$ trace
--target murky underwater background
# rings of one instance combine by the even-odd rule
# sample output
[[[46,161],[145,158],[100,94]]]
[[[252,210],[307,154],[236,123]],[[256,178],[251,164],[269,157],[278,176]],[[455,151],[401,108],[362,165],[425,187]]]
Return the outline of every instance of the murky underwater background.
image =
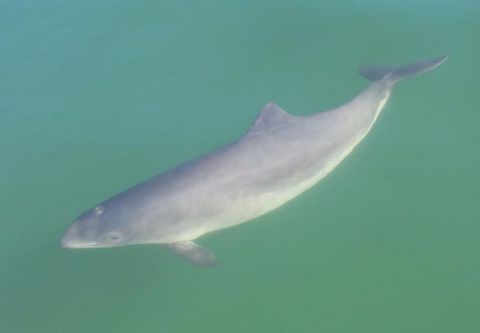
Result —
[[[1,1],[0,19],[0,332],[478,332],[480,328],[480,249],[479,186],[480,143],[479,62],[480,3],[475,1],[166,1]],[[435,71],[400,83],[371,134],[347,160],[317,186],[285,206],[253,222],[203,237],[199,242],[212,250],[223,264],[212,269],[195,268],[160,245],[76,251],[60,249],[59,237],[78,214],[108,197],[163,170],[240,137],[266,102],[274,101],[293,114],[306,114],[342,104],[368,85],[355,71],[361,63],[402,63],[449,53],[451,58]]]

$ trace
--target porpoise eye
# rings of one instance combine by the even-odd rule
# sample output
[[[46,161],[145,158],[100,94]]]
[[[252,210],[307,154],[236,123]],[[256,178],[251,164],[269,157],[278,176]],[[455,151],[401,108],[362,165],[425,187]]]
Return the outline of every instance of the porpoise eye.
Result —
[[[113,232],[108,235],[108,240],[113,242],[117,242],[117,241],[121,240],[121,236],[120,234],[116,232]]]
[[[104,208],[102,206],[98,206],[94,208],[95,213],[98,215],[102,214],[104,212]]]

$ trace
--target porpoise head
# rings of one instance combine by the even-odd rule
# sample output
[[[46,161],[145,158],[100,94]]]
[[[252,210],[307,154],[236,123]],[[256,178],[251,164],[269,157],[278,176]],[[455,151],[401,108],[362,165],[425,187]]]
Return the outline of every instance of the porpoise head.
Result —
[[[87,248],[110,247],[128,245],[136,243],[136,238],[131,229],[131,224],[132,216],[127,212],[119,212],[111,207],[102,204],[91,209],[80,215],[64,234],[61,240],[62,247],[67,248]]]

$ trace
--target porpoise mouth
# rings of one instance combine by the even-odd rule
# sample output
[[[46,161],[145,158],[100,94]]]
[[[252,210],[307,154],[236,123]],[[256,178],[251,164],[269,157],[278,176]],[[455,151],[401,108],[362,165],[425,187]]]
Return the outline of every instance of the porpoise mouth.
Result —
[[[73,242],[65,238],[62,238],[61,242],[61,246],[64,248],[69,248],[73,249],[78,248],[91,248],[100,247],[98,243],[92,242],[87,242],[83,243],[77,242]]]

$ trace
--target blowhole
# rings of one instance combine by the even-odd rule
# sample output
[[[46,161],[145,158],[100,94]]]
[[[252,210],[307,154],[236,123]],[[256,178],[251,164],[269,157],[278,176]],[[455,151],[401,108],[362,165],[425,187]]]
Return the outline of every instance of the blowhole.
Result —
[[[101,214],[104,212],[104,208],[101,206],[96,206],[94,210],[96,214],[100,215]]]

